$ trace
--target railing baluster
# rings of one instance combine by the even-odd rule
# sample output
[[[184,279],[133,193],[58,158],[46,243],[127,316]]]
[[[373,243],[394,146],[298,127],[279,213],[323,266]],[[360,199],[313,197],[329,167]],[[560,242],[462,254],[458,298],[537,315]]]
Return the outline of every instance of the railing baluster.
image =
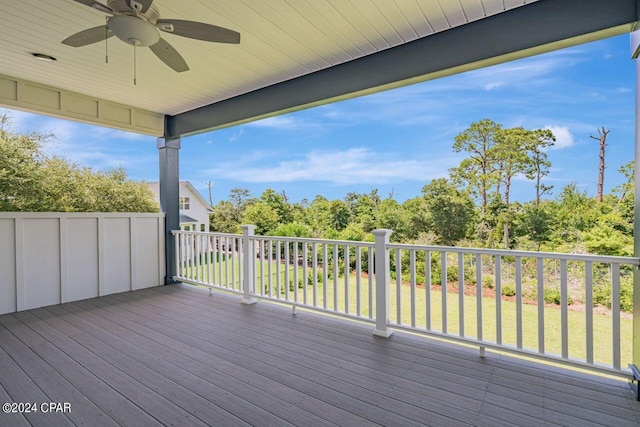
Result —
[[[303,267],[304,265],[303,274],[303,301],[304,305],[308,305],[308,267],[308,247],[307,242],[303,242],[302,248],[303,250]]]
[[[213,272],[213,282],[215,285],[216,279],[216,267],[219,263],[218,264],[219,258],[218,260],[219,252],[218,250],[219,246],[219,240],[218,236],[214,236],[213,239],[214,246],[213,249],[213,256],[212,260]],[[219,284],[221,280],[219,280],[218,283]]]
[[[180,241],[181,237],[180,233],[178,233],[173,235],[174,241],[174,266],[177,277],[182,277],[180,265],[181,254],[180,251]]]
[[[218,278],[218,286],[222,286],[222,260],[223,256],[222,255],[222,237],[218,236],[216,240],[216,256],[218,259],[218,272],[217,270]]]
[[[594,363],[593,345],[593,263],[588,260],[585,264],[585,305],[586,339],[586,357],[587,363],[592,364]]]
[[[338,245],[334,243],[333,248],[333,310],[336,311],[338,310],[338,291],[339,261]]]
[[[447,334],[447,287],[448,283],[447,264],[447,252],[441,252],[441,295],[442,311],[441,315],[442,321],[442,332]]]
[[[544,295],[544,258],[537,258],[537,288],[538,332],[538,351],[541,355],[545,353],[545,337],[544,314],[545,310],[544,308],[545,304]]]
[[[274,243],[276,244],[275,249],[276,254],[275,255],[276,259],[275,263],[276,277],[276,289],[277,291],[276,296],[277,300],[281,298],[282,292],[280,272],[281,268],[281,246],[279,240]]]
[[[614,369],[620,369],[621,361],[620,324],[620,265],[616,263],[612,263],[611,268],[611,276],[612,286],[611,291],[612,301],[611,305],[612,325],[612,345],[613,365]]]
[[[416,251],[412,249],[410,252],[410,271],[411,293],[411,323],[412,329],[416,327],[416,274]]]
[[[267,295],[272,298],[272,289],[273,285],[272,276],[273,252],[273,243],[272,239],[267,241],[268,247],[268,262],[267,266],[268,276],[268,291]]]
[[[229,276],[230,258],[229,237],[225,237],[225,251],[226,255],[225,272],[225,287],[229,288]]]
[[[496,344],[502,344],[502,278],[502,269],[501,256],[496,254],[495,259],[495,269],[494,273],[495,285],[495,293],[496,315]]]
[[[188,244],[187,249],[189,263],[187,264],[189,265],[188,274],[189,279],[193,280],[194,278],[193,273],[193,236],[191,235],[187,235],[187,240]]]
[[[284,278],[285,296],[285,300],[288,301],[290,300],[289,293],[291,285],[289,279],[290,279],[289,274],[290,251],[289,248],[290,243],[288,241],[283,243],[285,247],[284,252]]]
[[[203,249],[204,253],[204,258],[203,269],[204,279],[203,279],[205,283],[210,284],[209,269],[209,258],[210,236],[208,235],[203,235],[204,247]]]
[[[482,255],[477,253],[476,258],[476,310],[477,316],[476,320],[477,326],[477,340],[481,342],[483,339],[483,333],[482,310]],[[481,358],[485,356],[485,347],[480,347],[479,349]]]
[[[312,264],[313,288],[313,306],[317,308],[317,289],[318,285],[317,274],[317,266],[318,262],[317,255],[317,246],[314,242],[312,245],[312,257],[313,255]],[[322,262],[327,262],[325,257]],[[326,253],[323,255],[326,257]]]
[[[356,248],[356,315],[360,318],[362,314],[361,311],[361,287],[362,265],[362,255],[361,246],[357,245]]]
[[[294,263],[293,277],[294,285],[294,302],[298,303],[299,295],[299,276],[298,272],[299,266],[299,255],[298,251],[299,243],[296,241],[294,244],[294,255],[293,253]]]
[[[568,292],[567,269],[567,259],[561,259],[560,262],[561,269],[560,273],[561,309],[561,338],[562,358],[567,359],[568,357]]]
[[[401,307],[402,305],[401,301],[402,293],[402,274],[401,257],[402,255],[400,249],[396,249],[396,261],[395,259],[396,269],[396,323],[401,326],[402,322]]]
[[[345,245],[344,252],[344,279],[345,287],[344,285],[345,305],[345,313],[347,314],[350,312],[349,307],[349,284],[350,268],[350,264],[349,253],[350,249],[349,245]]]
[[[370,247],[368,250],[368,303],[369,319],[373,319],[373,280],[375,261],[374,252]]]
[[[459,326],[459,336],[463,337],[465,336],[464,329],[464,325],[465,321],[464,316],[464,292],[465,288],[464,273],[464,260],[463,253],[459,251],[458,256],[458,298]]]
[[[327,304],[329,283],[328,274],[328,262],[329,264],[328,248],[326,244],[323,244],[322,251],[323,249],[323,264],[322,268],[323,274],[322,278],[323,286],[323,308],[326,309],[328,308],[328,302]],[[317,276],[317,266],[314,266],[314,277]],[[314,306],[318,305],[314,296]]]
[[[237,238],[231,238],[231,251],[230,255],[231,259],[231,286],[228,287],[235,290],[240,288],[239,284],[236,284],[236,264],[237,246],[236,248]]]
[[[426,330],[429,331],[431,330],[431,251],[425,251],[425,312]]]
[[[522,334],[523,328],[523,322],[522,318],[523,314],[522,295],[522,258],[516,255],[515,260],[515,270],[516,304],[516,332],[517,348],[522,350],[523,342],[523,338]]]

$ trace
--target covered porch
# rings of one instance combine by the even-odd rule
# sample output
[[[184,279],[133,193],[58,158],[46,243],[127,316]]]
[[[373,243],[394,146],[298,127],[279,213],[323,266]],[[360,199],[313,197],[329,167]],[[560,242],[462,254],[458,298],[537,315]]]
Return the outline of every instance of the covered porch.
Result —
[[[368,7],[350,5],[342,18],[349,29],[339,33],[342,45],[286,25],[304,17],[321,29],[336,6],[326,2],[318,12],[307,2],[278,10],[278,19],[268,20],[269,7],[249,15],[245,2],[229,3],[215,11],[199,2],[153,1],[173,18],[206,20],[238,29],[248,36],[236,59],[230,52],[206,50],[202,41],[175,42],[194,68],[187,78],[157,65],[155,56],[140,61],[149,71],[133,91],[128,77],[105,66],[101,48],[87,54],[59,45],[64,37],[105,20],[87,1],[13,2],[0,8],[0,105],[158,137],[161,215],[152,222],[127,218],[117,222],[126,241],[111,247],[104,219],[82,221],[83,232],[75,232],[68,218],[47,219],[46,228],[56,255],[41,250],[43,233],[26,228],[20,215],[9,214],[1,231],[11,238],[0,240],[0,265],[13,272],[0,280],[0,401],[37,404],[0,414],[2,425],[372,425],[639,425],[640,409],[626,380],[568,369],[475,345],[467,347],[405,332],[398,313],[393,337],[373,336],[370,322],[331,317],[266,302],[255,305],[240,304],[240,297],[183,285],[178,253],[196,245],[180,246],[172,233],[179,231],[179,155],[182,138],[220,128],[428,80],[636,30],[640,12],[638,0],[560,0],[449,2],[424,2],[423,31],[410,32],[413,3],[378,2],[394,10],[367,17]],[[640,277],[636,262],[630,262],[634,272],[633,362],[640,364]],[[44,50],[60,58],[56,69],[34,66],[31,55]],[[382,243],[376,253],[425,250]],[[233,291],[248,298],[260,293],[233,281]],[[378,335],[387,334],[388,312],[376,317]],[[136,225],[144,225],[155,237],[136,240]],[[49,414],[47,403],[70,404],[70,410]],[[23,261],[34,257],[52,261],[33,269]],[[131,46],[112,44],[112,52],[129,55]],[[243,263],[245,278],[255,277],[255,264]],[[71,253],[67,242],[92,235]],[[636,225],[636,259],[640,253],[640,226]],[[77,259],[91,259],[91,265],[79,270]],[[614,307],[618,295],[612,279]],[[621,339],[613,333],[614,349]]]
[[[640,424],[640,409],[625,381],[561,368],[493,352],[480,359],[475,349],[399,332],[387,339],[372,336],[370,325],[300,311],[294,316],[289,308],[264,302],[251,306],[240,304],[240,298],[184,285],[148,289],[31,310],[0,316],[0,395],[3,401],[38,403],[38,412],[3,414],[0,419],[4,425],[230,425],[394,425],[475,426],[602,425],[631,426]],[[44,402],[70,403],[70,412],[44,413],[39,407]]]

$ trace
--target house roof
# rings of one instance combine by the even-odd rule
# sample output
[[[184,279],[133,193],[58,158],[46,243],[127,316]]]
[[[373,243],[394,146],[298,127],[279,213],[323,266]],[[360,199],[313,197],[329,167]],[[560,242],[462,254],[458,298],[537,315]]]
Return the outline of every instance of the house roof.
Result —
[[[187,62],[191,70],[176,74],[145,48],[136,49],[137,82],[134,86],[134,48],[113,37],[107,42],[76,48],[60,44],[65,38],[86,28],[104,25],[106,14],[73,0],[26,0],[0,3],[0,105],[84,121],[152,135],[178,137],[438,77],[630,31],[638,19],[637,0],[393,0],[297,0],[269,2],[227,0],[212,2],[193,0],[153,0],[163,18],[195,20],[229,28],[241,32],[240,45],[209,43],[164,33],[162,37],[177,49]],[[57,57],[56,63],[37,61],[31,53],[42,53]],[[102,0],[111,5],[125,0]],[[105,64],[107,45],[109,62]]]
[[[198,220],[195,219],[189,216],[182,214],[181,213],[179,217],[179,221],[181,224],[188,223],[198,223]]]

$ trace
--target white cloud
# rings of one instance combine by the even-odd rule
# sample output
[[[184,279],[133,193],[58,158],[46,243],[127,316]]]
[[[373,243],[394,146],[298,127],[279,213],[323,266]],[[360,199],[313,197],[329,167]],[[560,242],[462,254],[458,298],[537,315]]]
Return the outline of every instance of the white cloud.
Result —
[[[556,126],[546,125],[545,129],[551,130],[556,138],[553,148],[558,149],[568,148],[574,146],[575,144],[573,136],[568,128],[564,126]]]
[[[276,116],[248,123],[247,126],[260,127],[266,128],[287,129],[296,128],[300,127],[303,123],[298,119],[290,115],[284,115],[280,116]]]
[[[486,91],[490,91],[501,87],[505,84],[502,82],[492,82],[485,85],[484,88]]]
[[[245,129],[241,128],[240,129],[232,134],[229,138],[229,142],[235,142],[239,140],[244,134],[244,130]]]
[[[242,160],[221,165],[215,169],[207,171],[208,175],[245,182],[262,183],[305,181],[326,182],[337,185],[358,184],[381,184],[406,181],[427,181],[431,179],[446,176],[448,165],[446,160],[440,159],[434,161],[393,159],[390,153],[375,152],[362,147],[338,151],[312,151],[305,154],[302,158],[281,160],[274,165],[257,166],[249,164]]]

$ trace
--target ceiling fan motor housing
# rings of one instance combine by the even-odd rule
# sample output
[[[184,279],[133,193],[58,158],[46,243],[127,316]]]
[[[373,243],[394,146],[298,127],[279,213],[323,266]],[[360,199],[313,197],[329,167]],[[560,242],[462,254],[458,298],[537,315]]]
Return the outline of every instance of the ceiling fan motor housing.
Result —
[[[158,30],[150,23],[137,17],[124,15],[117,15],[109,18],[108,23],[108,28],[121,40],[129,44],[140,46],[151,46],[158,42],[160,38]]]

